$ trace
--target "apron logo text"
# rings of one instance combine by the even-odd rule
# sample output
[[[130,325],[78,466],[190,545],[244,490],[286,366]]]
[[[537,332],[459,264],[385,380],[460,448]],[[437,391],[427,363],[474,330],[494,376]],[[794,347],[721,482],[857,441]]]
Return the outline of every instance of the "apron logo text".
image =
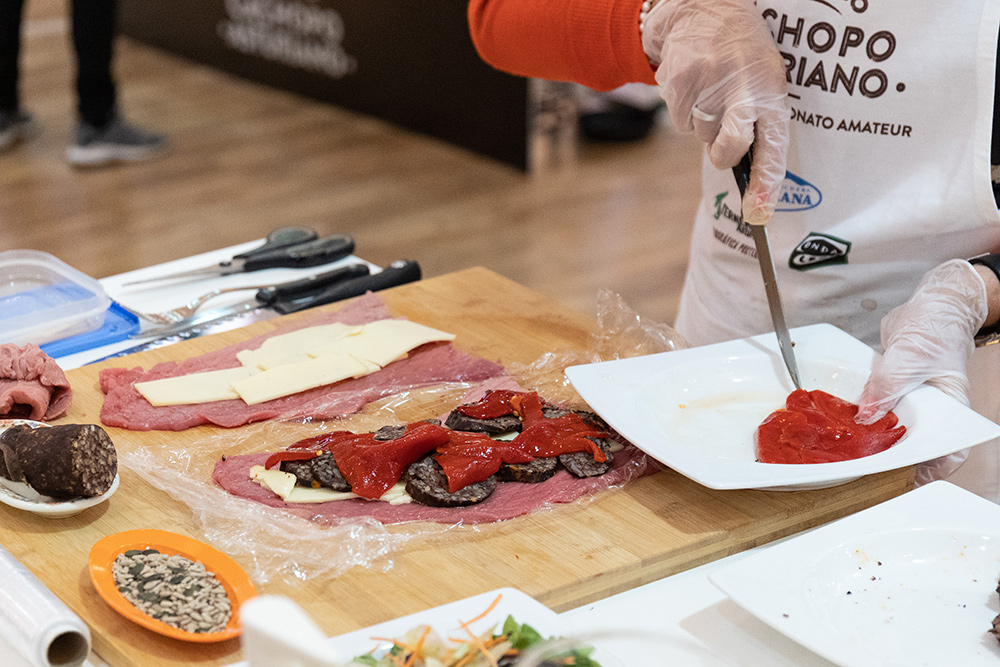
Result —
[[[779,212],[787,212],[804,211],[817,207],[823,199],[822,192],[814,185],[802,178],[790,172],[786,172],[785,178],[782,184],[775,210]]]
[[[793,18],[786,14],[779,15],[774,9],[766,9],[762,15],[768,22],[785,64],[787,83],[806,88],[815,87],[825,92],[836,93],[843,91],[852,96],[857,92],[868,98],[879,98],[890,89],[889,76],[881,66],[864,69],[860,66],[824,60],[829,57],[842,59],[863,57],[872,63],[881,65],[895,53],[897,46],[896,34],[887,30],[880,30],[868,34],[859,26],[844,26],[839,29],[828,21],[818,21],[807,26],[804,18]],[[899,92],[905,91],[905,84],[901,82],[894,87]],[[819,57],[815,58],[798,52],[806,49]]]
[[[726,218],[736,223],[739,231],[746,236],[750,236],[749,226],[743,221],[741,212],[737,212],[732,210],[725,201],[726,197],[729,195],[729,191],[727,191],[715,196],[715,210],[714,219]]]
[[[738,239],[717,229],[713,229],[713,233],[716,239],[728,247],[750,257],[756,258],[757,254],[754,246]]]
[[[887,136],[896,136],[908,138],[912,137],[913,129],[910,125],[873,121],[867,121],[840,119],[839,121],[831,117],[801,110],[793,107],[791,117],[793,121],[824,129],[849,132]]]
[[[848,256],[852,243],[827,234],[812,232],[794,248],[790,256],[788,265],[792,270],[804,271],[824,266],[848,263]]]

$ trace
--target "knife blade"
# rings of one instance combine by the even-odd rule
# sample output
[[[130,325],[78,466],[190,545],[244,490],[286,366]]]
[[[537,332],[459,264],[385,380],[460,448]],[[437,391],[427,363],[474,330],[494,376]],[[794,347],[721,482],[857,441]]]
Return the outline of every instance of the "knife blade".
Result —
[[[795,388],[801,389],[797,365],[790,335],[784,316],[780,292],[778,286],[775,267],[771,256],[766,224],[748,224],[755,246],[774,329],[783,361]],[[733,169],[740,195],[741,203],[749,183],[752,155],[752,148]]]
[[[271,302],[263,303],[258,299],[260,292],[252,299],[209,313],[207,317],[188,324],[161,331],[157,338],[111,354],[88,363],[94,363],[146,350],[155,349],[181,341],[237,328],[256,322],[361,295],[369,291],[377,291],[421,279],[421,269],[417,262],[410,260],[397,260],[378,273],[350,278],[308,294],[270,300],[266,294],[262,296]]]

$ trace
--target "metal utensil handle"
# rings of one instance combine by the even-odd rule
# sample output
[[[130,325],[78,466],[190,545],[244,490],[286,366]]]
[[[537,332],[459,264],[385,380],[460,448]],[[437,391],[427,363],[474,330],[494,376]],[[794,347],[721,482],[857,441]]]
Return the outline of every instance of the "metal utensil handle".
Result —
[[[354,264],[331,271],[307,277],[303,279],[271,286],[259,290],[255,296],[258,302],[265,305],[269,305],[280,300],[287,300],[305,295],[344,281],[368,275],[370,270],[366,264]]]
[[[421,269],[417,262],[410,260],[397,260],[377,274],[356,278],[342,282],[309,297],[288,301],[278,301],[270,305],[274,310],[282,314],[287,314],[361,295],[369,291],[376,291],[416,281],[421,278]]]
[[[273,231],[266,236],[265,243],[250,250],[233,256],[232,260],[245,260],[258,255],[265,254],[277,249],[309,242],[318,238],[318,234],[315,229],[304,227],[283,227]]]
[[[342,258],[354,252],[354,242],[351,237],[342,235],[335,235],[315,240],[302,244],[282,248],[257,255],[245,261],[241,271],[248,272],[271,268],[282,267],[302,268],[326,264]]]

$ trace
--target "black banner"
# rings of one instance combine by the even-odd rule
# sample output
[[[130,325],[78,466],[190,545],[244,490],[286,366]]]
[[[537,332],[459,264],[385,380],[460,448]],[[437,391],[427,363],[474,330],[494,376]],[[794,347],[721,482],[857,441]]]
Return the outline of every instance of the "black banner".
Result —
[[[528,81],[496,71],[480,60],[469,38],[465,0],[174,0],[170,2],[119,0],[119,27],[122,34],[231,74],[388,120],[402,127],[424,133],[524,169],[528,167]]]

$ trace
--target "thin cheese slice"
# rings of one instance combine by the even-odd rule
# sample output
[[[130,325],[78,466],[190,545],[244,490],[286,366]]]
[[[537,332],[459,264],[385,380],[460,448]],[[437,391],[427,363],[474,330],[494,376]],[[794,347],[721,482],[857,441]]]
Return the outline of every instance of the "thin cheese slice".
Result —
[[[272,491],[287,502],[308,504],[309,503],[320,503],[361,497],[351,492],[343,492],[324,487],[313,488],[296,485],[296,475],[275,469],[270,470],[258,465],[250,468],[250,478],[263,487]],[[395,504],[403,504],[412,502],[412,498],[405,492],[405,486],[401,483],[397,483],[383,494],[378,500]]]
[[[370,361],[382,367],[406,355],[411,350],[429,342],[450,341],[455,340],[455,335],[407,320],[387,319],[372,322],[365,325],[360,333],[343,337],[308,354],[320,359],[327,354],[346,352],[356,357]]]
[[[359,376],[369,373],[372,366],[361,361],[349,354],[341,353],[301,362],[281,365],[265,370],[233,383],[232,388],[248,405],[256,404]]]
[[[348,325],[341,323],[331,323],[331,324],[308,327],[269,338],[257,349],[239,351],[237,358],[243,366],[256,366],[265,370],[281,365],[308,360],[312,351],[330,346],[343,337],[359,333],[364,328],[360,325]]]
[[[405,357],[410,350],[430,342],[455,340],[455,335],[406,320],[384,319],[361,325],[347,325],[339,323],[309,327],[269,338],[258,349],[241,351],[236,355],[243,367],[136,384],[137,389],[155,406],[199,403],[241,398],[248,404],[256,404],[375,372],[393,361]]]
[[[152,381],[135,383],[135,388],[154,406],[193,404],[235,399],[241,398],[232,388],[233,383],[263,372],[256,368],[240,366],[233,368],[192,374]]]
[[[262,466],[251,466],[250,473],[251,478],[262,486],[272,491],[286,501],[296,483],[296,478],[294,474],[285,472],[278,470],[271,470],[267,469]]]

